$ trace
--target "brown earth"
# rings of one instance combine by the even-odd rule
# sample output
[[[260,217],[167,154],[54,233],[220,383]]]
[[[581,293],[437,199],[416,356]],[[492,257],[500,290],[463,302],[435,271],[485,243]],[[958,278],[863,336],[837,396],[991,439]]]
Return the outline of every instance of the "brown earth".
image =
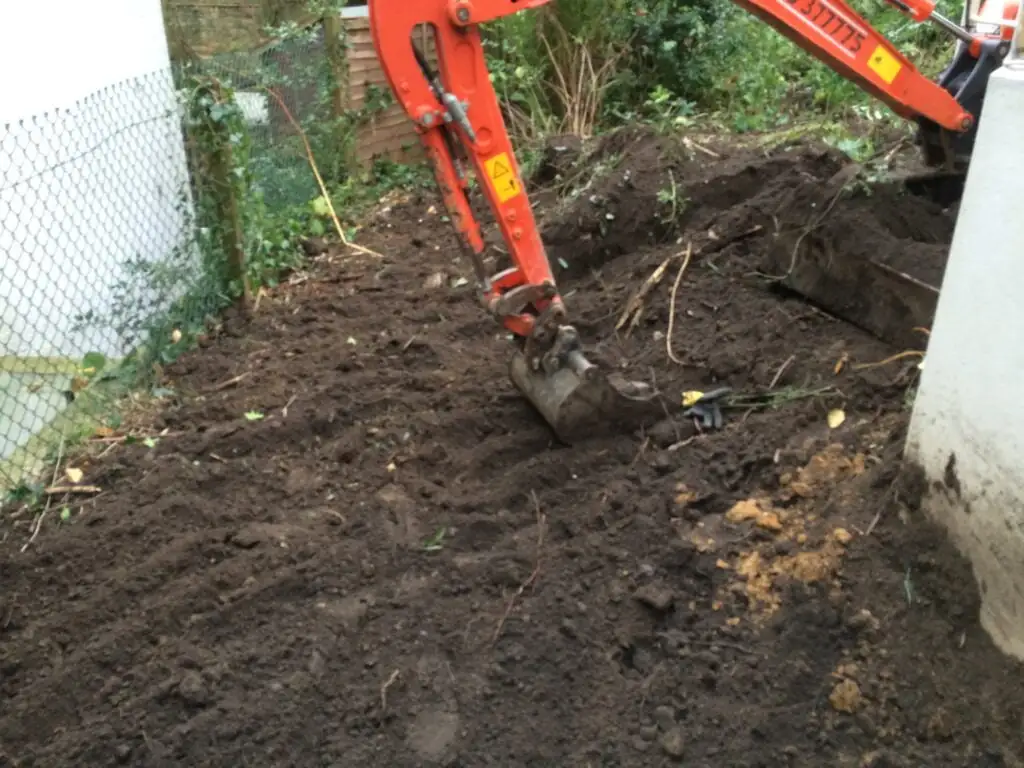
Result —
[[[430,197],[401,201],[381,211],[361,237],[382,259],[330,253],[265,297],[251,322],[234,321],[167,372],[176,395],[150,428],[167,434],[75,462],[102,492],[86,503],[72,496],[69,521],[51,512],[24,553],[32,510],[8,509],[0,558],[0,766],[661,766],[1016,766],[1024,764],[1024,697],[1019,668],[999,655],[978,625],[978,602],[969,569],[924,522],[896,478],[915,360],[858,369],[897,351],[777,289],[759,272],[778,232],[817,221],[830,232],[869,231],[875,256],[941,267],[952,223],[936,204],[889,189],[836,198],[824,192],[845,162],[825,149],[800,145],[773,151],[686,146],[636,133],[614,136],[580,165],[541,174],[561,195],[541,217],[569,306],[599,359],[654,382],[667,395],[664,421],[650,429],[562,447],[506,379],[504,336],[476,306],[450,232]],[[761,397],[729,412],[724,430],[702,434],[681,414],[680,393],[721,383]],[[664,263],[635,325],[614,329],[633,294]],[[853,257],[869,242],[851,233],[836,254]],[[669,302],[688,243],[694,254]],[[846,419],[831,429],[826,416],[839,408]]]

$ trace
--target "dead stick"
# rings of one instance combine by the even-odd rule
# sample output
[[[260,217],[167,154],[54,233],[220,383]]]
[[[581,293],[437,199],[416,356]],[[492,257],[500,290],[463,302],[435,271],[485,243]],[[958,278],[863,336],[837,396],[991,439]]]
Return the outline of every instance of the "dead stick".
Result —
[[[386,710],[387,706],[387,691],[398,679],[400,675],[399,669],[395,669],[381,687],[380,694],[382,711]]]
[[[633,315],[634,321],[631,325],[630,331],[638,320],[639,312],[647,295],[661,280],[671,260],[666,258],[652,273],[630,299],[615,326],[616,331],[620,330]]]
[[[773,390],[778,383],[785,371],[795,359],[795,355],[790,355],[781,365],[775,374],[769,385],[768,390]]]
[[[33,531],[28,541],[25,542],[20,551],[24,553],[33,542],[39,533],[44,518],[51,506],[52,498],[48,496],[44,507],[35,521]],[[51,478],[51,486],[55,483],[60,469],[64,454],[65,439],[65,435],[62,431],[61,440],[59,445],[57,458]]]
[[[672,334],[674,326],[676,295],[679,284],[693,253],[692,242],[688,244],[684,262],[680,269],[673,286],[670,299],[670,311],[668,327],[666,335],[666,350],[669,358],[678,364],[685,364],[675,356],[672,347]],[[718,241],[711,245],[703,246],[696,253],[704,257],[719,251],[732,244],[758,233],[764,228],[760,225],[755,225],[748,230]]]
[[[492,644],[496,643],[500,636],[504,626],[514,607],[516,601],[538,578],[541,568],[541,552],[543,545],[546,520],[545,516],[541,510],[539,502],[535,493],[531,491],[538,523],[538,537],[536,547],[536,555],[535,566],[528,578],[519,586],[509,601],[492,637]]]
[[[243,380],[251,374],[247,371],[232,378],[222,382],[216,385],[207,392],[210,394],[219,392],[241,382]]]
[[[825,219],[831,212],[846,189],[845,183],[836,193],[822,213],[802,230],[795,243],[792,251],[790,264],[785,274],[772,278],[775,280],[784,280],[791,276],[795,269],[798,260],[800,248],[805,238],[822,225]]]
[[[97,460],[102,459],[107,455],[121,443],[115,442],[110,442],[97,456]]]
[[[676,298],[677,291],[691,258],[693,252],[692,241],[687,247],[684,260],[678,272],[673,285],[670,298],[670,311],[666,336],[666,350],[669,358],[674,362],[681,365],[685,363],[676,357],[672,349],[672,336],[675,316]]]
[[[296,130],[304,145],[308,161],[327,205],[335,228],[341,242],[347,247],[362,253],[379,258],[383,258],[380,254],[372,250],[350,242],[345,235],[337,216],[330,196],[319,171],[310,145],[307,136],[279,95],[270,88],[266,88],[267,92],[277,101],[286,117]]]
[[[122,443],[131,440],[143,440],[149,438],[158,438],[178,436],[185,434],[184,432],[171,432],[167,430],[160,431],[162,432],[146,435],[124,435],[105,437],[96,437],[90,438],[89,442],[94,443]]]
[[[883,360],[871,363],[859,364],[853,366],[853,370],[865,370],[886,365],[892,362],[909,357],[924,357],[924,352],[913,350],[907,350],[893,355]]]
[[[294,403],[298,396],[297,394],[293,394],[282,409],[282,417],[287,417],[289,409],[293,403]]]
[[[49,508],[48,504],[40,513],[36,519],[31,536],[20,549],[23,554],[34,541],[39,533],[44,518]]]
[[[687,146],[698,150],[715,159],[720,159],[722,155],[688,138],[684,138],[683,142]]]
[[[48,495],[79,494],[96,494],[102,492],[102,488],[90,485],[77,486],[71,485],[65,486],[51,486],[46,488],[44,492]]]

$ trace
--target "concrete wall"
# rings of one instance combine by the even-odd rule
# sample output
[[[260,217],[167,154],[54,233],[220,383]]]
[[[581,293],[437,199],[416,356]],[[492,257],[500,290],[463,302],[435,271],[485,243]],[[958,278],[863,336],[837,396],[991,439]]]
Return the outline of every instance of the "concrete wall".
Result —
[[[1016,60],[995,73],[989,85],[973,157],[910,428],[906,456],[923,468],[930,484],[924,501],[925,509],[948,529],[954,541],[972,561],[983,599],[981,623],[1005,652],[1024,658],[1024,384],[1024,345],[1019,338],[1024,325],[1024,98],[1024,61]]]
[[[116,282],[126,276],[122,265],[130,259],[158,260],[182,244],[188,209],[179,198],[188,173],[159,0],[51,0],[45,4],[15,3],[5,8],[0,34],[0,70],[6,74],[0,107],[0,325],[0,459],[52,417],[64,401],[46,387],[20,387],[12,379],[31,369],[38,376],[40,360],[68,357],[76,359],[93,350],[114,357],[126,352],[113,328],[76,328],[77,317],[87,312],[109,315]],[[34,32],[45,31],[45,46]]]

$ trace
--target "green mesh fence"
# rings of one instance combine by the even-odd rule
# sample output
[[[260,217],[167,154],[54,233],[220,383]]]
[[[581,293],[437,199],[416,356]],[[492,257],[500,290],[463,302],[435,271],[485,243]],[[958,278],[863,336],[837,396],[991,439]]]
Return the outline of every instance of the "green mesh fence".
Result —
[[[319,22],[301,29],[292,29],[272,44],[258,50],[228,53],[189,62],[182,70],[192,76],[213,79],[230,87],[243,117],[249,142],[248,163],[253,193],[272,211],[305,205],[321,193],[311,172],[302,135],[309,143],[321,173],[328,182],[340,182],[348,173],[356,128],[363,118],[363,112],[382,108],[387,101],[387,94],[374,94],[378,103],[372,103],[363,111],[350,110],[345,103],[346,80],[345,65],[346,45],[340,25],[333,31],[340,36],[330,43],[323,23]]]

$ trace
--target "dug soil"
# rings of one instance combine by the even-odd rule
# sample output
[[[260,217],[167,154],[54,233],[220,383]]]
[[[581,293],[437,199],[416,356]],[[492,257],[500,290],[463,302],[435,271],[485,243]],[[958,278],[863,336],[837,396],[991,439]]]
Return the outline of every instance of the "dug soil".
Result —
[[[978,601],[970,570],[922,519],[913,495],[896,479],[917,358],[871,366],[898,351],[776,287],[763,266],[781,234],[799,228],[851,259],[866,248],[906,270],[941,275],[953,219],[935,202],[848,178],[834,191],[846,161],[826,148],[800,144],[766,150],[624,132],[541,170],[538,213],[568,306],[596,360],[655,385],[665,395],[660,423],[562,446],[506,379],[508,341],[474,301],[468,272],[432,192],[385,205],[359,237],[382,258],[331,250],[262,298],[251,320],[231,319],[165,372],[172,395],[137,441],[106,438],[73,464],[100,493],[57,496],[39,524],[39,508],[6,510],[0,564],[0,766],[521,766],[870,767],[1018,766],[1024,764],[1024,692],[1020,669],[998,653],[978,625]],[[729,385],[739,395],[719,431],[700,431],[681,406],[682,392]]]

